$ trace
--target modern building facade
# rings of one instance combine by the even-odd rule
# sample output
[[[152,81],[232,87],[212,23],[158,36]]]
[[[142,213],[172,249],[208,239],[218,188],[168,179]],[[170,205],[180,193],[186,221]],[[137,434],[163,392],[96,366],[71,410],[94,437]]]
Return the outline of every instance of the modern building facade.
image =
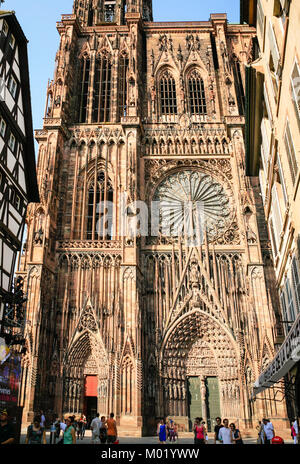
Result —
[[[277,380],[285,376],[287,405],[290,418],[299,414],[300,374],[299,370],[300,348],[300,219],[299,215],[300,201],[300,79],[300,46],[298,35],[300,24],[300,6],[298,1],[273,0],[271,1],[257,0],[249,3],[242,13],[242,19],[257,27],[257,51],[255,60],[247,70],[248,86],[247,116],[246,173],[253,176],[259,176],[262,197],[272,248],[272,252],[276,278],[276,285],[280,298],[283,323],[286,339],[276,358],[256,383],[257,396]]]
[[[24,278],[28,295],[27,315],[32,324],[27,333],[27,352],[23,372],[24,423],[30,421],[34,412],[40,408],[62,414],[115,413],[120,430],[135,436],[155,431],[157,418],[171,416],[179,425],[180,430],[188,430],[196,415],[204,416],[211,429],[215,417],[221,415],[235,421],[243,429],[251,429],[263,415],[271,418],[278,428],[285,427],[285,405],[274,403],[272,394],[253,404],[252,393],[254,380],[273,357],[280,341],[279,302],[275,292],[272,260],[258,182],[245,177],[244,119],[245,97],[245,64],[252,62],[255,28],[245,25],[230,25],[225,14],[212,14],[209,21],[167,23],[153,22],[151,1],[82,1],[74,3],[73,15],[63,15],[57,26],[61,38],[53,81],[49,83],[43,128],[35,133],[39,145],[38,176],[41,204],[30,206],[27,217],[28,237],[19,272]]]

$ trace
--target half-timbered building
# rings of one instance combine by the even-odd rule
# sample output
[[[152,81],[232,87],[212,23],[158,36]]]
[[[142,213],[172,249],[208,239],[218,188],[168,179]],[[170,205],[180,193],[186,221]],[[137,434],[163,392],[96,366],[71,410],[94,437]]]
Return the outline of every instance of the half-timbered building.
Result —
[[[5,295],[10,293],[15,268],[17,252],[21,249],[21,245],[25,222],[27,203],[39,201],[35,162],[29,79],[27,48],[27,40],[14,13],[10,12],[0,11],[0,286],[1,310],[2,314]]]

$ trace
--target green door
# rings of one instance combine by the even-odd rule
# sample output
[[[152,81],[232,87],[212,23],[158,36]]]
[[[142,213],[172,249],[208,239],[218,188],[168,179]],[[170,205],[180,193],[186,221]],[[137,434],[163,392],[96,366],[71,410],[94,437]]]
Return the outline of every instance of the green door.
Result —
[[[220,400],[219,389],[219,383],[217,377],[206,377],[206,386],[207,396],[206,400],[207,404],[207,413],[208,431],[210,432],[214,430],[214,426],[216,425],[215,418],[221,416]]]
[[[199,377],[188,377],[188,404],[190,432],[194,423],[194,418],[202,416],[202,410],[201,387],[201,383]]]

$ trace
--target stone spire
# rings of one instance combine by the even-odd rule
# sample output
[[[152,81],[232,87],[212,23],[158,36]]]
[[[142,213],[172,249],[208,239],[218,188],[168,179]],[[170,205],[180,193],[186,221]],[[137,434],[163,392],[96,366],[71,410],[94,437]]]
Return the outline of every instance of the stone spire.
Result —
[[[80,23],[84,26],[88,26],[101,25],[107,23],[117,24],[118,25],[126,23],[125,13],[140,13],[144,21],[153,21],[152,8],[152,0],[74,0],[73,13],[77,15]]]

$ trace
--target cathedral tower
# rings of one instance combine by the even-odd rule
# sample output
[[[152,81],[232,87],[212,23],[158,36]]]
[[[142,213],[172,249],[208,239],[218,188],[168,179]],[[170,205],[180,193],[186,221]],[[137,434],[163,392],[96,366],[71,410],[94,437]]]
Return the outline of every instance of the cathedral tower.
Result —
[[[30,207],[28,214],[28,236],[19,271],[24,277],[28,292],[27,355],[24,359],[23,382],[24,421],[30,420],[34,411],[40,408],[62,414],[84,412],[88,415],[115,413],[120,429],[134,436],[153,432],[157,418],[172,416],[183,430],[188,430],[194,417],[202,414],[211,430],[218,415],[239,421],[240,428],[251,428],[255,420],[265,414],[278,424],[285,411],[268,399],[251,402],[253,381],[273,356],[279,333],[276,293],[274,289],[269,243],[265,230],[257,185],[244,175],[244,65],[252,58],[254,29],[244,25],[229,25],[224,14],[213,14],[208,22],[153,23],[151,0],[107,1],[75,0],[73,15],[63,15],[57,26],[61,38],[53,81],[48,84],[44,128],[34,133],[39,144],[38,175],[41,203]],[[186,217],[195,226],[191,235],[186,227]],[[199,216],[206,227],[198,227]]]

